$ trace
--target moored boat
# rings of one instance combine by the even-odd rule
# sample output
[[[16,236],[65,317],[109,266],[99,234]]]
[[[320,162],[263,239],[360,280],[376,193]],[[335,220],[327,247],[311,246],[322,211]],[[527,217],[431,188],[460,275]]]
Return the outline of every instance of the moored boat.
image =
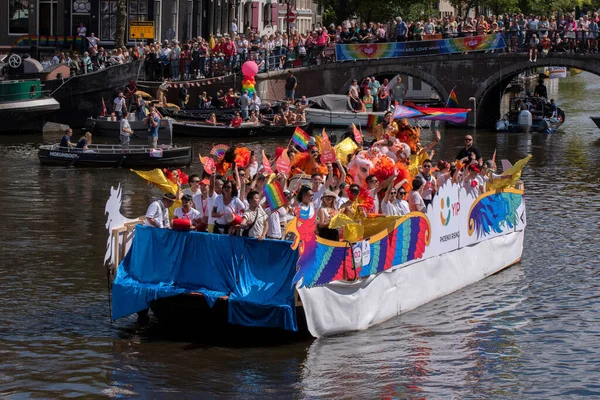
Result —
[[[163,145],[156,149],[151,149],[147,146],[139,145],[130,145],[128,149],[123,149],[121,145],[92,144],[88,145],[88,150],[84,151],[80,149],[61,147],[57,144],[39,146],[38,157],[41,165],[87,167],[132,168],[144,169],[189,166],[192,162],[194,150],[190,147],[172,147]]]
[[[306,120],[320,126],[328,126],[347,127],[352,124],[359,126],[367,126],[369,122],[369,118],[383,118],[384,112],[357,112],[352,109],[348,96],[342,95],[324,95],[307,99],[312,103],[309,107],[305,108]]]
[[[299,211],[286,229],[290,241],[257,240],[242,237],[193,232],[184,232],[144,227],[128,221],[120,214],[120,188],[112,191],[107,207],[110,238],[105,260],[110,260],[115,276],[112,291],[114,319],[151,307],[159,318],[173,319],[177,314],[188,320],[219,320],[225,325],[229,324],[296,331],[302,328],[297,321],[297,313],[301,313],[307,328],[315,338],[368,328],[481,280],[519,261],[522,254],[526,217],[523,190],[510,187],[485,192],[477,197],[468,194],[464,187],[447,181],[425,213],[415,212],[399,217],[374,217],[364,224],[364,238],[356,242],[334,242],[315,235],[316,215],[303,216]],[[198,314],[180,313],[184,310],[194,310]]]
[[[3,122],[0,126],[0,133],[5,134],[36,133],[41,133],[43,125],[49,119],[51,114],[60,108],[60,104],[54,99],[43,93],[41,83],[39,79],[29,79],[27,80],[14,80],[0,81],[0,118]]]
[[[269,125],[257,125],[245,123],[238,127],[230,127],[229,125],[221,124],[214,125],[203,122],[187,121],[177,121],[173,123],[173,136],[180,136],[209,137],[226,137],[230,138],[247,137],[281,137],[292,136],[297,126],[309,134],[312,133],[313,125],[311,123],[296,125],[277,126]]]
[[[85,127],[96,136],[109,137],[118,139],[120,134],[120,121],[112,120],[111,117],[103,117],[102,116],[95,118],[89,117],[86,122]],[[130,120],[129,121],[130,126],[134,133],[135,138],[147,140],[148,135],[148,126],[145,121]],[[168,119],[161,119],[159,127],[159,142],[170,142],[171,136],[170,128]]]

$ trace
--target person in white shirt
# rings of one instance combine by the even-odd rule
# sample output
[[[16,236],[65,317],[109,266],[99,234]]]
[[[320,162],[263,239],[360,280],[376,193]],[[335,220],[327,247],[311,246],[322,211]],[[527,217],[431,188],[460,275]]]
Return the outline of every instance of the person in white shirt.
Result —
[[[424,181],[420,178],[414,178],[412,185],[412,189],[408,196],[409,208],[411,212],[425,212],[426,208],[425,204],[421,195],[422,191],[424,188]]]
[[[94,48],[98,43],[98,38],[96,37],[94,32],[92,32],[89,37],[87,37],[88,44],[88,48]]]
[[[326,189],[327,184],[323,185],[323,176],[317,173],[316,173],[311,176],[311,179],[313,196],[312,200],[314,209],[316,210],[320,207],[321,203],[321,198]],[[312,151],[318,151],[317,149]]]
[[[244,212],[240,227],[242,230],[242,236],[245,236],[258,239],[259,240],[263,240],[267,235],[269,224],[267,214],[260,205],[260,197],[257,191],[251,190],[247,196],[247,201],[249,205],[249,209]]]
[[[432,202],[434,196],[437,192],[438,188],[436,178],[431,174],[432,166],[432,162],[430,159],[426,159],[422,165],[422,172],[416,176],[424,180],[424,187],[422,195],[424,201],[427,206]]]
[[[174,204],[175,200],[175,195],[170,193],[166,193],[161,199],[157,200],[150,204],[145,215],[145,220],[144,225],[159,228],[170,228],[169,214],[168,209]]]
[[[201,180],[199,176],[195,174],[191,174],[188,179],[189,185],[190,187],[182,190],[183,195],[189,195],[193,198],[196,195],[201,194],[201,190],[200,185]],[[204,181],[209,182],[207,178],[206,180]]]
[[[192,196],[186,194],[181,199],[182,203],[182,207],[175,209],[174,214],[174,218],[180,219],[184,219],[189,221],[189,230],[194,230],[201,220],[201,216],[199,211],[192,207],[193,203],[192,200]]]
[[[222,195],[222,190],[224,183],[222,179],[219,179],[213,174],[210,179],[209,188],[207,195],[202,197],[203,200],[207,198],[206,210],[203,205],[201,206],[197,206],[196,208],[202,211],[204,216],[208,216],[207,222],[208,224],[207,231],[211,233],[214,231],[214,223],[216,219],[212,215],[212,211],[215,203],[218,197]],[[197,200],[195,204],[199,204]],[[208,211],[205,214],[204,211]]]
[[[127,110],[123,110],[123,117],[120,122],[120,139],[123,149],[125,150],[129,149],[130,141],[131,136],[133,135],[133,131],[128,120],[128,114]]]
[[[80,44],[81,53],[83,53],[86,49],[88,44],[86,38],[86,34],[87,30],[83,23],[80,23],[80,25],[77,29],[77,36],[79,36],[81,41]]]
[[[265,210],[269,216],[268,221],[268,225],[267,238],[275,240],[281,240],[283,233],[281,224],[286,221],[287,211],[285,206],[277,209],[273,211],[268,208]],[[284,191],[285,195],[289,197],[289,190],[287,193]]]
[[[52,59],[52,65],[57,65],[61,63],[60,58],[60,53],[58,52],[57,51]]]
[[[409,204],[403,199],[406,195],[406,190],[402,187],[408,180],[402,180],[402,181],[394,185],[392,180],[390,183],[381,204],[381,210],[382,214],[390,216],[400,216],[408,214],[410,211]]]
[[[483,179],[480,174],[480,169],[472,164],[467,167],[466,174],[463,181],[463,186],[467,193],[474,198],[480,197],[478,196],[485,191],[485,183]]]
[[[113,111],[118,120],[122,120],[123,113],[126,109],[126,101],[122,92],[119,92],[117,97],[114,100],[114,106]]]
[[[215,219],[214,224],[215,229],[213,233],[228,234],[232,231],[230,223],[232,218],[243,213],[245,209],[244,203],[237,197],[238,193],[237,185],[231,181],[226,181],[223,186],[223,194],[215,199],[212,211],[212,215]]]

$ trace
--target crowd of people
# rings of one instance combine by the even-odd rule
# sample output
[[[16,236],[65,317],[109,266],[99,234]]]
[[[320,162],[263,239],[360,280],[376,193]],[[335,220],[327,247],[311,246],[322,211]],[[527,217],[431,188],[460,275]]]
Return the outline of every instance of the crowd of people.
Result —
[[[484,160],[471,135],[464,135],[464,146],[453,160],[434,162],[434,148],[442,138],[437,130],[435,139],[425,147],[421,145],[418,133],[411,136],[415,131],[403,121],[396,123],[389,112],[376,131],[378,138],[369,144],[363,143],[361,137],[352,132],[345,133],[342,141],[352,141],[354,150],[330,163],[323,163],[322,147],[313,136],[305,150],[291,142],[287,148],[279,148],[268,163],[263,161],[261,166],[255,154],[246,148],[231,148],[236,160],[230,163],[219,158],[215,172],[189,175],[189,187],[182,188],[181,172],[177,170],[168,171],[168,176],[178,187],[176,194],[168,194],[151,204],[146,214],[146,225],[161,228],[170,228],[174,223],[168,219],[169,208],[175,219],[184,220],[184,229],[220,234],[240,235],[262,239],[282,240],[285,224],[299,213],[305,217],[317,215],[317,235],[330,240],[343,240],[343,229],[330,226],[331,219],[342,213],[357,221],[375,215],[401,216],[413,212],[426,212],[426,207],[434,201],[441,186],[450,181],[455,184],[462,185],[469,195],[475,198],[485,191],[488,183],[504,177],[495,173],[496,166],[494,160]],[[286,198],[286,204],[273,210],[269,208],[264,189],[272,181],[278,181]],[[271,167],[285,150],[291,161],[291,171],[284,173]],[[181,207],[173,209],[177,200],[181,200]]]

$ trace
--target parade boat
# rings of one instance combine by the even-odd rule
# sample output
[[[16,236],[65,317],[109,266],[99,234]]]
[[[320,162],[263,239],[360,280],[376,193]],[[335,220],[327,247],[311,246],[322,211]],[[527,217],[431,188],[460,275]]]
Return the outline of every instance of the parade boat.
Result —
[[[82,149],[61,147],[57,144],[39,146],[38,157],[41,165],[58,166],[89,167],[128,168],[140,168],[145,169],[189,166],[193,159],[193,149],[189,147],[174,147],[162,145],[155,150],[143,145],[130,145],[128,149],[123,149],[121,145],[99,144],[88,144],[88,150],[83,151]]]
[[[502,119],[497,122],[496,127],[496,131],[525,132],[538,132],[553,133],[565,122],[565,115],[564,111],[557,107],[556,115],[553,115],[552,106],[544,97],[514,97],[510,99],[509,111]]]
[[[369,119],[383,119],[384,112],[358,112],[354,111],[351,104],[348,96],[344,95],[337,95],[329,94],[326,95],[309,98],[310,105],[305,110],[306,120],[320,126],[328,126],[347,127],[352,124],[359,126],[370,126]]]
[[[101,116],[96,118],[90,117],[86,120],[85,128],[95,136],[119,138],[120,132],[120,121],[114,120],[109,116]],[[148,124],[144,121],[137,121],[132,113],[130,116],[129,123],[135,138],[146,140],[148,136]],[[170,141],[171,134],[170,130],[169,119],[161,119],[158,132],[159,136],[159,142]]]
[[[286,236],[291,241],[263,240],[243,237],[153,228],[139,225],[139,219],[127,219],[120,212],[121,188],[113,189],[106,207],[109,235],[105,259],[112,277],[112,318],[117,319],[148,308],[152,309],[159,320],[171,323],[178,317],[185,321],[205,322],[203,329],[217,329],[211,324],[218,322],[230,327],[276,328],[296,332],[305,327],[315,338],[366,329],[479,281],[520,261],[526,224],[525,201],[522,185],[515,182],[530,156],[504,172],[510,182],[475,197],[461,185],[446,181],[424,213],[416,211],[400,217],[374,216],[363,219],[359,227],[362,233],[360,240],[332,241],[316,236],[316,213],[305,215],[297,209],[295,218],[287,225]]]
[[[238,127],[233,127],[223,124],[212,125],[205,122],[185,121],[175,121],[173,124],[173,136],[208,137],[214,138],[221,137],[231,138],[254,137],[291,137],[298,126],[310,135],[313,129],[312,123],[296,125],[275,126],[271,125],[244,123]]]
[[[4,123],[0,126],[0,134],[41,133],[44,123],[50,118],[50,114],[55,112],[60,109],[60,104],[55,100],[42,91],[42,86],[39,79],[30,79],[26,80],[14,80],[0,81],[0,117]]]

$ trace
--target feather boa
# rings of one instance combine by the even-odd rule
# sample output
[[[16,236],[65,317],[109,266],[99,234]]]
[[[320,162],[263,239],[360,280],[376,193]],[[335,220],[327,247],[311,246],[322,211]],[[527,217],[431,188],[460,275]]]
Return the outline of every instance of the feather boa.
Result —
[[[327,175],[328,171],[327,166],[323,164],[315,162],[308,152],[303,152],[295,155],[291,161],[292,174],[304,174],[311,175],[317,173],[323,175]]]
[[[246,169],[250,163],[251,156],[251,152],[248,148],[244,147],[239,147],[231,146],[227,151],[224,156],[216,165],[216,170],[218,174],[224,176],[229,173],[234,163],[239,167]]]
[[[397,137],[400,141],[409,145],[412,153],[414,154],[418,152],[420,145],[420,127],[416,127],[406,124],[408,125],[402,125],[397,135]]]
[[[375,208],[375,200],[367,189],[361,187],[358,195],[354,195],[350,193],[349,188],[345,189],[349,199],[355,204],[357,208],[362,208],[368,213],[374,212]]]
[[[179,178],[180,184],[188,184],[189,179],[187,174],[183,172],[179,169],[168,169],[164,168],[163,171],[168,180],[174,183],[177,183],[177,178]]]

